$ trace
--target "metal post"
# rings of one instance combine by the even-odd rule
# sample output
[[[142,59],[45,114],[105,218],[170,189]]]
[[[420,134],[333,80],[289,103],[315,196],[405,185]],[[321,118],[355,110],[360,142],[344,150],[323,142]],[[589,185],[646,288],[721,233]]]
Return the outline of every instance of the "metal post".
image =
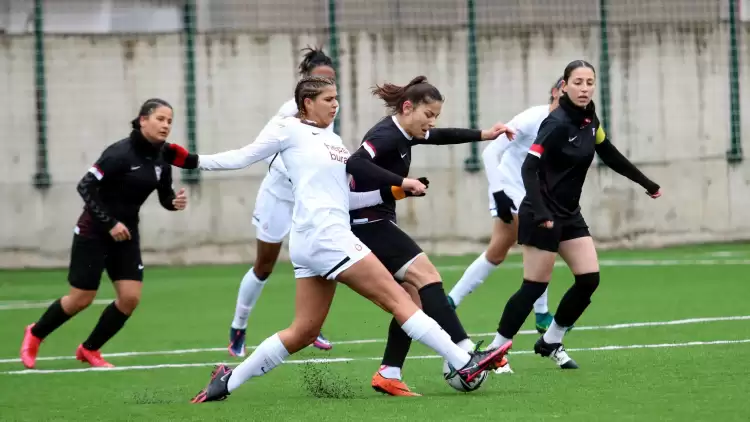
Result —
[[[185,38],[185,86],[186,108],[187,141],[189,150],[193,152],[197,152],[196,91],[196,79],[195,46],[196,24],[196,13],[195,0],[186,0],[183,7],[183,30]],[[183,182],[190,184],[197,184],[200,180],[200,172],[196,169],[185,169],[183,172]]]
[[[468,74],[468,95],[469,117],[469,126],[474,129],[478,128],[478,94],[477,90],[478,80],[478,64],[476,44],[476,13],[474,0],[467,0],[468,18],[468,62],[467,66]],[[478,156],[478,146],[476,142],[470,143],[470,154],[464,162],[464,167],[467,172],[473,173],[478,172],[481,168]]]
[[[36,113],[37,141],[36,174],[35,172],[33,182],[36,188],[41,189],[49,188],[51,184],[51,177],[48,166],[47,131],[46,84],[45,67],[44,27],[43,4],[43,0],[35,0],[34,5],[34,27],[35,79]]]

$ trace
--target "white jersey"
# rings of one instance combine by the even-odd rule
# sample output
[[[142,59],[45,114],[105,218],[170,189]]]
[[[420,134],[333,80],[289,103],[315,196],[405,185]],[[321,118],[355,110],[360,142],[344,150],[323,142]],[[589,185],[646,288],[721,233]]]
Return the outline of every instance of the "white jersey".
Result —
[[[253,143],[239,149],[216,154],[199,156],[199,168],[203,170],[227,170],[240,169],[279,153],[279,157],[287,164],[287,172],[292,185],[294,198],[293,229],[297,231],[320,230],[333,226],[344,226],[349,229],[349,210],[375,205],[382,202],[379,191],[358,193],[350,192],[346,164],[350,154],[340,137],[333,132],[308,125],[293,117],[277,117],[272,118]]]
[[[269,163],[269,172],[263,185],[271,194],[282,200],[290,202],[294,202],[292,186],[287,169],[281,157],[277,156],[272,156],[264,160]],[[298,113],[298,109],[295,100],[291,99],[283,104],[277,112],[275,117],[293,117]],[[333,121],[326,129],[332,133],[335,130]],[[338,107],[336,113],[338,114]]]

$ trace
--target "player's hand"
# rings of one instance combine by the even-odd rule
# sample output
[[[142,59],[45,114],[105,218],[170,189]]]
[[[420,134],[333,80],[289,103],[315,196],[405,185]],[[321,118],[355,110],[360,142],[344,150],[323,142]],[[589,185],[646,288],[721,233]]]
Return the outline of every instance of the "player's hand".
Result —
[[[481,140],[493,140],[500,136],[500,135],[504,133],[508,139],[512,141],[515,136],[515,130],[509,127],[502,123],[498,122],[489,129],[482,130],[481,135]]]
[[[401,187],[393,186],[389,188],[385,188],[386,190],[381,192],[381,196],[386,200],[386,197],[391,198],[391,196],[393,200],[400,200],[409,197],[414,196],[421,197],[426,195],[426,192],[422,192],[421,194],[415,194],[411,192],[405,190]],[[427,189],[429,186],[429,180],[425,177],[419,177],[417,180],[423,184]]]
[[[176,210],[183,210],[186,208],[187,204],[187,196],[185,193],[185,189],[181,188],[177,193],[175,197],[172,201],[172,203]]]
[[[118,222],[109,232],[113,239],[118,242],[120,241],[131,240],[131,235],[127,227],[122,223]]]
[[[419,180],[416,179],[404,178],[401,187],[404,191],[410,193],[414,196],[419,196],[424,194],[427,186]]]
[[[551,220],[546,220],[548,221],[544,221],[538,226],[540,227],[548,229],[552,229],[554,226],[554,222]]]
[[[513,221],[513,211],[517,211],[514,203],[507,195],[503,190],[499,190],[501,191],[494,192],[493,195],[494,200],[498,217],[502,221],[507,224],[511,224]]]

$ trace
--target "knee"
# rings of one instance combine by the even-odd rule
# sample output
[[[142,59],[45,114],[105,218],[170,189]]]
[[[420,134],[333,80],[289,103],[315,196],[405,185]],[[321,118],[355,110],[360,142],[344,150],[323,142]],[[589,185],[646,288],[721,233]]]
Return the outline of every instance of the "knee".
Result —
[[[305,323],[299,323],[295,321],[290,328],[291,333],[286,340],[285,345],[290,353],[293,353],[302,349],[314,343],[320,332],[320,327],[313,324]]]
[[[600,274],[601,273],[597,272],[575,275],[575,286],[590,296],[596,291],[600,282]]]
[[[86,291],[78,290],[70,293],[61,299],[61,305],[67,314],[72,315],[79,313],[91,305],[96,295],[96,291]]]
[[[140,301],[140,294],[123,294],[118,297],[116,301],[116,305],[119,310],[123,313],[127,315],[132,314],[137,307]]]
[[[485,253],[485,259],[492,264],[496,266],[503,262],[506,258],[508,253],[509,248],[506,248],[504,245],[491,243]]]
[[[404,278],[404,281],[412,285],[418,289],[420,289],[430,284],[437,282],[441,282],[441,277],[436,268],[431,264],[429,265],[412,265],[407,271]]]

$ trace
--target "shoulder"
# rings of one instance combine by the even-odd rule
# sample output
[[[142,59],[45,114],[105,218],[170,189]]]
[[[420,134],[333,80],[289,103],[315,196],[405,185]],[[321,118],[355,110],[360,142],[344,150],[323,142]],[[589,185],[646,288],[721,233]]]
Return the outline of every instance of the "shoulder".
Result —
[[[383,118],[377,123],[366,133],[364,137],[363,141],[374,139],[392,138],[397,135],[401,135],[399,130],[393,122],[391,117],[389,116]]]
[[[276,114],[276,116],[283,117],[292,117],[297,114],[298,110],[296,103],[293,98],[283,104],[279,109]]]
[[[541,121],[549,115],[549,106],[545,105],[541,105],[528,108],[515,116],[513,118],[508,124],[519,130],[529,129],[529,128],[538,126]]]
[[[131,139],[128,137],[122,139],[107,146],[103,151],[101,155],[102,158],[107,158],[120,159],[125,157],[131,152],[132,148]]]

